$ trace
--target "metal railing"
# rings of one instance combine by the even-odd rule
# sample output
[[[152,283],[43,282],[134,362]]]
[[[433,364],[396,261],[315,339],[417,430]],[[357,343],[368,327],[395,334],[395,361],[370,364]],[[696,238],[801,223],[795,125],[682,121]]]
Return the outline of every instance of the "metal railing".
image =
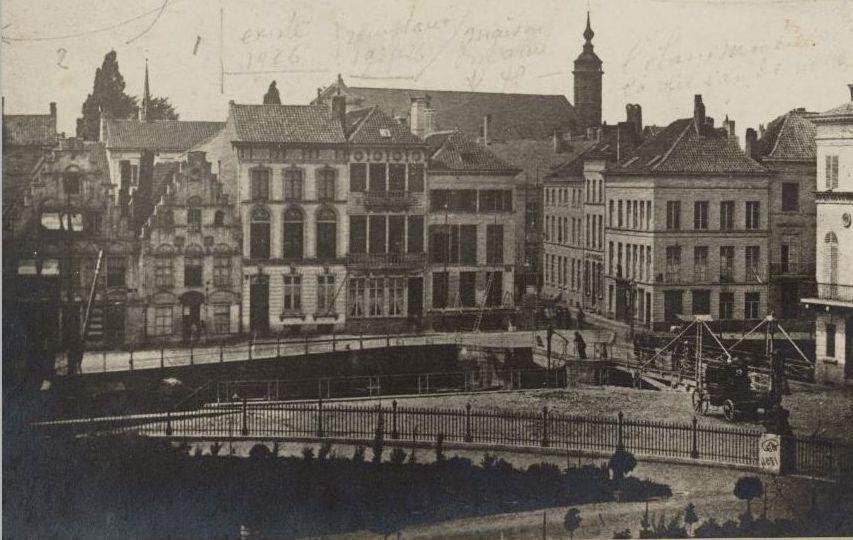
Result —
[[[366,253],[347,253],[347,265],[351,268],[369,268],[378,270],[383,268],[396,269],[409,269],[424,266],[426,262],[426,253],[421,252],[419,253],[380,253],[376,254]]]
[[[770,270],[771,276],[786,276],[809,277],[814,277],[816,267],[815,263],[796,262],[787,262],[770,262]]]
[[[849,302],[853,302],[853,285],[830,283],[818,283],[817,286],[818,297],[822,299]]]
[[[403,209],[411,207],[415,202],[413,192],[405,191],[368,191],[364,193],[364,207],[371,208]]]

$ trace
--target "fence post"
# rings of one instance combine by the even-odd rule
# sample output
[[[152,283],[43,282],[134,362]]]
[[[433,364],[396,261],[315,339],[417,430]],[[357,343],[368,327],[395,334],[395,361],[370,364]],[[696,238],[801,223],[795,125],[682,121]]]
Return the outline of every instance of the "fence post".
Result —
[[[386,348],[389,347],[390,347],[390,330],[386,330]]]
[[[623,448],[623,426],[624,416],[622,411],[619,411],[617,418],[617,444],[616,448],[618,450]]]
[[[548,420],[548,407],[544,406],[542,410],[542,422],[543,422],[541,447],[549,447]]]
[[[465,432],[464,441],[469,443],[473,441],[471,429],[471,409],[472,407],[470,402],[466,402],[465,425]]]
[[[242,422],[241,433],[244,437],[248,435],[247,416],[247,398],[243,396],[242,405]]]
[[[173,432],[173,430],[171,420],[171,411],[167,411],[166,423],[165,432],[166,436],[171,436]]]
[[[252,359],[252,353],[254,338],[254,336],[249,340],[248,345],[248,360],[251,361]]]
[[[280,342],[281,338],[279,334],[277,337],[277,359],[280,359],[281,357]]]
[[[699,457],[698,452],[698,439],[697,418],[694,416],[692,420],[692,437],[691,458],[696,459]]]
[[[322,399],[318,399],[318,412],[317,437],[324,438],[323,423],[323,403]]]
[[[363,350],[364,349],[363,334],[363,330],[359,335],[359,337],[360,349]]]
[[[220,344],[219,353],[219,357],[220,363],[224,362],[224,355],[223,346],[224,345]]]
[[[397,422],[397,401],[393,399],[392,404],[392,427],[391,438],[395,440],[399,439],[398,425]]]
[[[194,363],[194,346],[195,345],[191,344],[190,351],[190,365],[193,365]]]
[[[336,349],[336,334],[334,329],[333,327],[332,338],[332,351],[334,352]]]
[[[160,367],[163,368],[164,368],[164,347],[161,347],[160,363]]]
[[[309,340],[307,334],[305,337],[305,358],[307,359],[309,355]]]

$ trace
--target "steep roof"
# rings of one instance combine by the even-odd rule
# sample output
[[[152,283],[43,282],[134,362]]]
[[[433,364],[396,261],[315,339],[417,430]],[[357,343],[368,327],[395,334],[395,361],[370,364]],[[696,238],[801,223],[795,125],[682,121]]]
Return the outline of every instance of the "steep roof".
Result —
[[[640,145],[610,171],[618,173],[651,174],[701,174],[747,175],[768,173],[767,169],[744,154],[734,138],[729,138],[725,130],[712,128],[708,125],[702,126],[701,134],[692,117],[674,121],[656,135]]]
[[[352,144],[391,144],[420,145],[424,144],[417,136],[413,135],[407,127],[390,118],[376,106],[365,109],[348,112],[346,116],[348,142]]]
[[[578,131],[580,123],[576,110],[563,95],[521,94],[437,90],[360,87],[349,87],[338,81],[325,89],[318,100],[324,100],[337,93],[346,96],[348,105],[359,107],[378,106],[390,117],[403,116],[408,118],[413,97],[430,96],[430,106],[435,110],[435,130],[458,130],[473,138],[480,136],[484,117],[491,114],[490,136],[494,139],[541,139],[551,136],[556,128],[565,133]]]
[[[26,114],[4,114],[2,118],[2,127],[3,131],[2,138],[4,144],[23,145],[40,145],[47,146],[55,144],[58,139],[54,117],[50,115]]]
[[[817,113],[807,112],[803,109],[795,109],[778,117],[769,123],[763,135],[758,141],[760,156],[764,159],[786,161],[816,161],[816,148],[815,141],[816,127],[812,120]]]
[[[108,149],[122,150],[184,151],[212,137],[225,127],[223,122],[200,121],[160,120],[144,122],[136,119],[106,119],[104,139]]]
[[[521,171],[506,163],[483,146],[477,143],[460,132],[461,131],[438,132],[427,136],[425,141],[431,149],[430,169],[434,171],[457,171],[465,173],[486,173],[516,175]]]
[[[853,121],[853,98],[851,100],[841,105],[821,113],[815,117],[815,121],[822,122],[843,121],[848,122]]]
[[[340,144],[347,142],[340,120],[334,116],[328,107],[313,105],[278,105],[236,104],[232,102],[230,106],[229,121],[234,127],[234,142]]]
[[[553,171],[564,166],[569,163],[574,161],[597,143],[588,140],[562,141],[561,151],[555,153],[553,140],[532,141],[528,140],[516,140],[518,141],[496,142],[487,147],[505,162],[521,169],[525,172],[530,182],[535,182],[537,178],[541,179],[549,175]]]

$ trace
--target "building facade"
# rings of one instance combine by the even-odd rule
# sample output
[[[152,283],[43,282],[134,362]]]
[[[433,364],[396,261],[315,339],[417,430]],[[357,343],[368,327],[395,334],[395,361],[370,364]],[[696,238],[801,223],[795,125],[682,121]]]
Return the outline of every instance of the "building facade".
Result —
[[[812,119],[816,123],[817,185],[816,199],[817,217],[816,246],[816,269],[817,295],[803,299],[804,304],[816,312],[816,379],[827,382],[850,382],[853,378],[853,295],[853,237],[853,126],[853,84],[850,84],[851,100]]]
[[[432,326],[440,329],[469,330],[490,327],[506,328],[515,309],[514,287],[519,245],[516,236],[524,227],[524,212],[519,210],[518,169],[506,164],[485,148],[457,131],[434,133],[425,138],[431,149],[428,173],[429,205],[427,223],[429,266],[426,288],[427,316]]]
[[[766,316],[768,299],[769,197],[771,172],[744,154],[733,137],[724,129],[715,129],[711,118],[706,117],[701,95],[695,97],[693,118],[677,120],[631,152],[605,173],[607,217],[606,242],[607,308],[615,317],[662,329],[682,318],[705,315],[721,320],[758,320]]]
[[[142,299],[145,304],[143,341],[148,344],[170,342],[193,343],[209,339],[223,338],[240,333],[241,288],[242,229],[232,197],[216,175],[211,172],[211,164],[202,152],[189,152],[184,162],[157,165],[154,203],[140,231],[140,254],[138,260]]]

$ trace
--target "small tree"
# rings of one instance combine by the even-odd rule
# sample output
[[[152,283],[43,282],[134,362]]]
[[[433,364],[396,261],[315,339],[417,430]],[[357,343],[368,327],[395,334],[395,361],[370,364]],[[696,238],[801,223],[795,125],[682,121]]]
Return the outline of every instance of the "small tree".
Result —
[[[613,480],[620,481],[636,467],[636,460],[632,453],[629,452],[620,446],[611,457],[608,463],[608,468],[612,473]]]
[[[687,504],[684,515],[684,521],[687,528],[688,534],[692,534],[693,528],[695,524],[699,519],[694,505],[692,502]]]
[[[270,457],[271,453],[269,448],[264,444],[256,444],[251,448],[249,453],[249,457],[253,459],[266,459]]]
[[[435,447],[435,454],[436,462],[440,463],[445,460],[444,449],[444,434],[439,433],[436,438]]]
[[[372,462],[376,464],[381,463],[384,447],[384,417],[380,408],[376,427],[375,430],[372,450],[373,454],[372,458]]]
[[[365,456],[365,447],[361,445],[357,445],[354,450],[352,458],[352,461],[356,463],[363,463]]]
[[[582,519],[579,510],[576,508],[569,508],[567,512],[564,517],[564,528],[568,531],[570,535],[570,539],[573,539],[573,534],[576,529],[580,526]]]
[[[276,82],[274,79],[270,84],[267,92],[263,97],[263,104],[274,104],[281,105],[280,95],[276,86]]]
[[[314,458],[314,449],[311,447],[307,446],[302,449],[302,455],[305,462],[308,463],[312,462]]]
[[[210,455],[212,456],[216,456],[218,455],[222,448],[222,444],[218,442],[215,442],[211,444],[210,449]]]
[[[754,476],[746,476],[738,479],[734,487],[733,494],[739,499],[747,501],[747,513],[751,516],[751,500],[755,498],[760,497],[763,493],[763,485],[760,479]]]
[[[628,527],[620,531],[614,531],[613,536],[614,540],[629,539],[633,538],[632,537],[631,531]]]
[[[318,451],[318,460],[324,460],[328,459],[331,455],[332,448],[333,444],[329,441],[324,441],[321,445]]]
[[[406,458],[406,452],[402,448],[396,447],[392,451],[390,457],[391,462],[396,465],[400,465],[404,463]]]

